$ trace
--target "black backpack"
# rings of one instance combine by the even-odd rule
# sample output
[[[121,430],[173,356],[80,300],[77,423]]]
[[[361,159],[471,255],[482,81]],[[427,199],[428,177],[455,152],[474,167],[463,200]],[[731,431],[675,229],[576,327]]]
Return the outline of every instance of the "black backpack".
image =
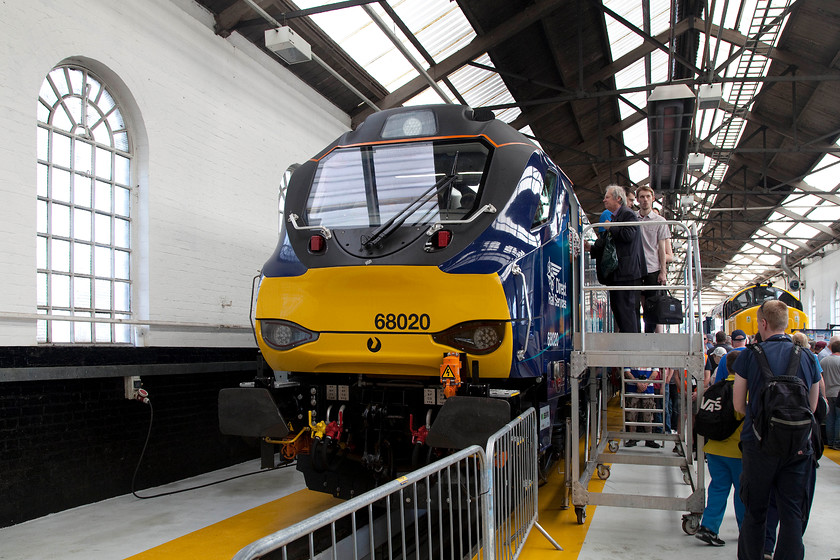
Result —
[[[704,391],[703,397],[698,411],[695,418],[695,429],[696,433],[708,439],[715,440],[724,440],[730,437],[736,430],[743,420],[736,419],[733,398],[733,382],[725,379],[712,385]]]
[[[756,344],[747,346],[755,356],[764,379],[764,384],[757,396],[756,414],[752,422],[752,428],[762,452],[772,456],[786,457],[806,453],[810,450],[813,430],[816,424],[815,419],[810,407],[809,391],[802,379],[795,375],[799,368],[801,349],[798,345],[793,346],[785,375],[775,376],[771,370],[765,353],[762,347]]]

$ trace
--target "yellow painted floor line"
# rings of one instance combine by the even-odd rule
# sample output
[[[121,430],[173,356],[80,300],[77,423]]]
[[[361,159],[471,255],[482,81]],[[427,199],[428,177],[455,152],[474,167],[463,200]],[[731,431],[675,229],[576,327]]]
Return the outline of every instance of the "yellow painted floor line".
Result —
[[[830,459],[834,462],[840,465],[840,450],[836,450],[828,448],[824,448],[824,456]]]
[[[586,538],[596,508],[593,504],[586,506],[586,518],[584,524],[578,524],[574,506],[570,502],[569,509],[561,509],[565,489],[563,472],[565,461],[561,461],[551,472],[547,483],[539,489],[538,523],[564,550],[560,552],[536,529],[531,531],[519,557],[523,560],[544,560],[546,554],[551,554],[564,559],[578,558]],[[609,430],[618,431],[622,423],[621,412],[616,399],[614,397],[608,405],[607,424]],[[606,483],[594,473],[587,489],[591,492],[601,493]],[[581,457],[585,456],[584,441],[582,437],[579,448]],[[585,464],[581,464],[581,471],[585,468]],[[581,425],[581,430],[586,428]]]
[[[586,506],[586,519],[583,525],[578,524],[574,507],[570,504],[569,508],[564,510],[560,507],[565,489],[562,474],[555,469],[549,479],[548,483],[539,489],[539,515],[538,522],[545,530],[565,551],[559,553],[548,540],[535,528],[531,531],[519,558],[523,560],[543,560],[547,558],[577,558],[581,550],[590,526],[596,507],[592,505]],[[587,489],[591,492],[602,492],[606,481],[593,477]],[[561,463],[559,470],[563,468]]]
[[[306,490],[302,490],[288,496],[265,504],[130,557],[126,560],[199,560],[229,560],[243,547],[263,537],[321,512],[342,502],[328,494]]]

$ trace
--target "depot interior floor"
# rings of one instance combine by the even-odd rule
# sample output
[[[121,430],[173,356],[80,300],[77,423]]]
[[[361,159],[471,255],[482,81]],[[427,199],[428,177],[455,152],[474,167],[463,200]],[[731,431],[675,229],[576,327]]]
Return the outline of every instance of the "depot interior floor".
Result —
[[[339,503],[329,495],[306,490],[301,475],[291,467],[242,477],[190,491],[149,499],[139,499],[130,494],[0,529],[0,559],[115,560],[230,559],[242,546]],[[731,500],[719,534],[728,543],[721,548],[710,547],[681,530],[682,512],[588,505],[586,523],[578,525],[573,508],[560,509],[563,492],[562,476],[555,471],[547,484],[540,488],[539,524],[565,549],[557,552],[538,531],[532,530],[520,559],[574,558],[587,559],[642,558],[652,560],[709,560],[735,557],[738,532]],[[818,470],[816,493],[806,539],[806,559],[840,558],[840,543],[835,534],[840,501],[840,451],[827,450]],[[615,464],[607,481],[592,479],[589,490],[629,494],[684,496],[688,491],[679,468]],[[260,470],[258,461],[254,461],[139,493],[144,497],[188,488]],[[657,450],[639,447],[632,452],[671,453],[670,446]]]

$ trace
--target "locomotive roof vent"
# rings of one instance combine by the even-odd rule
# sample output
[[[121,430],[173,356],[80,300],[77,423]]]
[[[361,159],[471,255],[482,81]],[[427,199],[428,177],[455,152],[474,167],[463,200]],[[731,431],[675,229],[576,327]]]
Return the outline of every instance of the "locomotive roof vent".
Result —
[[[381,133],[383,139],[403,137],[414,137],[435,135],[437,132],[437,123],[434,112],[427,110],[417,110],[415,111],[397,113],[389,116],[386,120]]]

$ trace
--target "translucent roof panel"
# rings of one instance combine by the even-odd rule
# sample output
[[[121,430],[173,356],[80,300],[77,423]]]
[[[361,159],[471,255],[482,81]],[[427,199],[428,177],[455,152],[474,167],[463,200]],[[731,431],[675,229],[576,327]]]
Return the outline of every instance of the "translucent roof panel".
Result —
[[[449,79],[470,106],[476,107],[516,102],[497,73],[483,68],[466,65],[450,75]],[[511,122],[522,113],[519,108],[506,109],[493,111],[497,118],[505,122]],[[473,61],[484,66],[494,67],[489,57],[486,53]]]
[[[608,37],[612,48],[613,61],[617,59],[642,44],[643,40],[641,36],[629,29],[623,24],[610,16],[606,15]],[[616,0],[604,0],[602,4],[636,27],[643,29],[642,5],[640,1]],[[651,35],[655,36],[667,29],[670,23],[670,0],[650,0],[651,23]]]
[[[811,238],[815,236],[819,231],[807,223],[802,222],[796,224],[787,231],[788,235],[794,237]]]
[[[311,15],[311,19],[389,91],[393,91],[417,76],[417,71],[360,5]],[[456,3],[445,0],[404,0],[391,3],[392,8],[416,37],[435,62],[439,62],[460,49],[475,38],[475,33]],[[386,13],[376,2],[366,5],[380,17],[406,50],[425,68],[430,65],[399,30]],[[297,0],[296,4],[302,9],[325,5],[324,0]],[[438,103],[442,101],[439,96],[429,102]]]
[[[822,204],[808,213],[808,218],[822,222],[825,225],[830,225],[837,221],[840,216],[840,210],[835,204]]]
[[[715,3],[711,21],[717,24],[722,24],[724,28],[735,29],[745,36],[754,36],[761,27],[764,31],[759,38],[763,43],[773,46],[777,43],[788,17],[783,18],[780,25],[770,26],[766,24],[777,14],[789,5],[790,0],[746,0],[731,5],[727,2]],[[725,150],[735,148],[740,141],[745,123],[742,119],[719,109],[698,112],[696,125],[699,138]],[[760,76],[765,74],[768,66],[766,56],[760,52],[749,50],[743,52],[735,61],[722,70],[725,77]],[[740,110],[749,110],[762,85],[756,82],[737,82],[723,84],[723,99]],[[707,56],[714,60],[713,64],[716,69],[741,46],[711,38],[708,42],[702,41],[698,60],[704,60]],[[704,167],[708,180],[703,182],[696,178],[688,178],[693,190],[708,191],[716,189],[728,171],[728,159],[723,159],[713,166],[706,162]],[[704,206],[693,209],[696,215],[702,215],[715,203],[716,195],[705,197]]]
[[[310,16],[314,22],[329,35],[378,81],[391,92],[418,76],[419,72],[396,47],[393,41],[368,14],[364,7],[351,7]],[[436,64],[465,47],[476,35],[457,3],[448,0],[396,0],[388,3]],[[498,73],[470,66],[464,66],[448,77],[451,84],[469,105],[475,107],[516,103]],[[421,68],[428,68],[431,64],[408,40],[378,3],[367,4],[367,9],[375,12],[391,33],[410,54]],[[438,84],[449,99],[444,99],[429,86],[405,103],[405,106],[457,101],[457,97],[444,82]],[[496,117],[505,122],[513,122],[521,113],[521,109],[515,107],[495,111]],[[325,5],[323,0],[298,0],[297,4],[302,8]],[[474,61],[492,68],[489,57],[485,53]]]
[[[459,50],[475,38],[476,34],[457,4],[448,0],[404,0],[397,2],[391,2],[392,8],[411,30],[423,46],[437,63]],[[382,17],[387,21],[387,16],[382,12]],[[371,4],[380,10],[378,4]]]
[[[815,167],[813,172],[803,179],[809,185],[827,192],[836,191],[840,182],[840,175],[838,175],[840,161],[840,157],[833,154],[826,154],[818,163]]]
[[[411,65],[397,50],[388,38],[371,19],[362,7],[351,7],[312,15],[311,19],[321,28],[378,81],[390,91],[392,91],[409,80],[415,72]],[[323,2],[315,0],[300,0],[296,3],[303,9],[323,5]]]

